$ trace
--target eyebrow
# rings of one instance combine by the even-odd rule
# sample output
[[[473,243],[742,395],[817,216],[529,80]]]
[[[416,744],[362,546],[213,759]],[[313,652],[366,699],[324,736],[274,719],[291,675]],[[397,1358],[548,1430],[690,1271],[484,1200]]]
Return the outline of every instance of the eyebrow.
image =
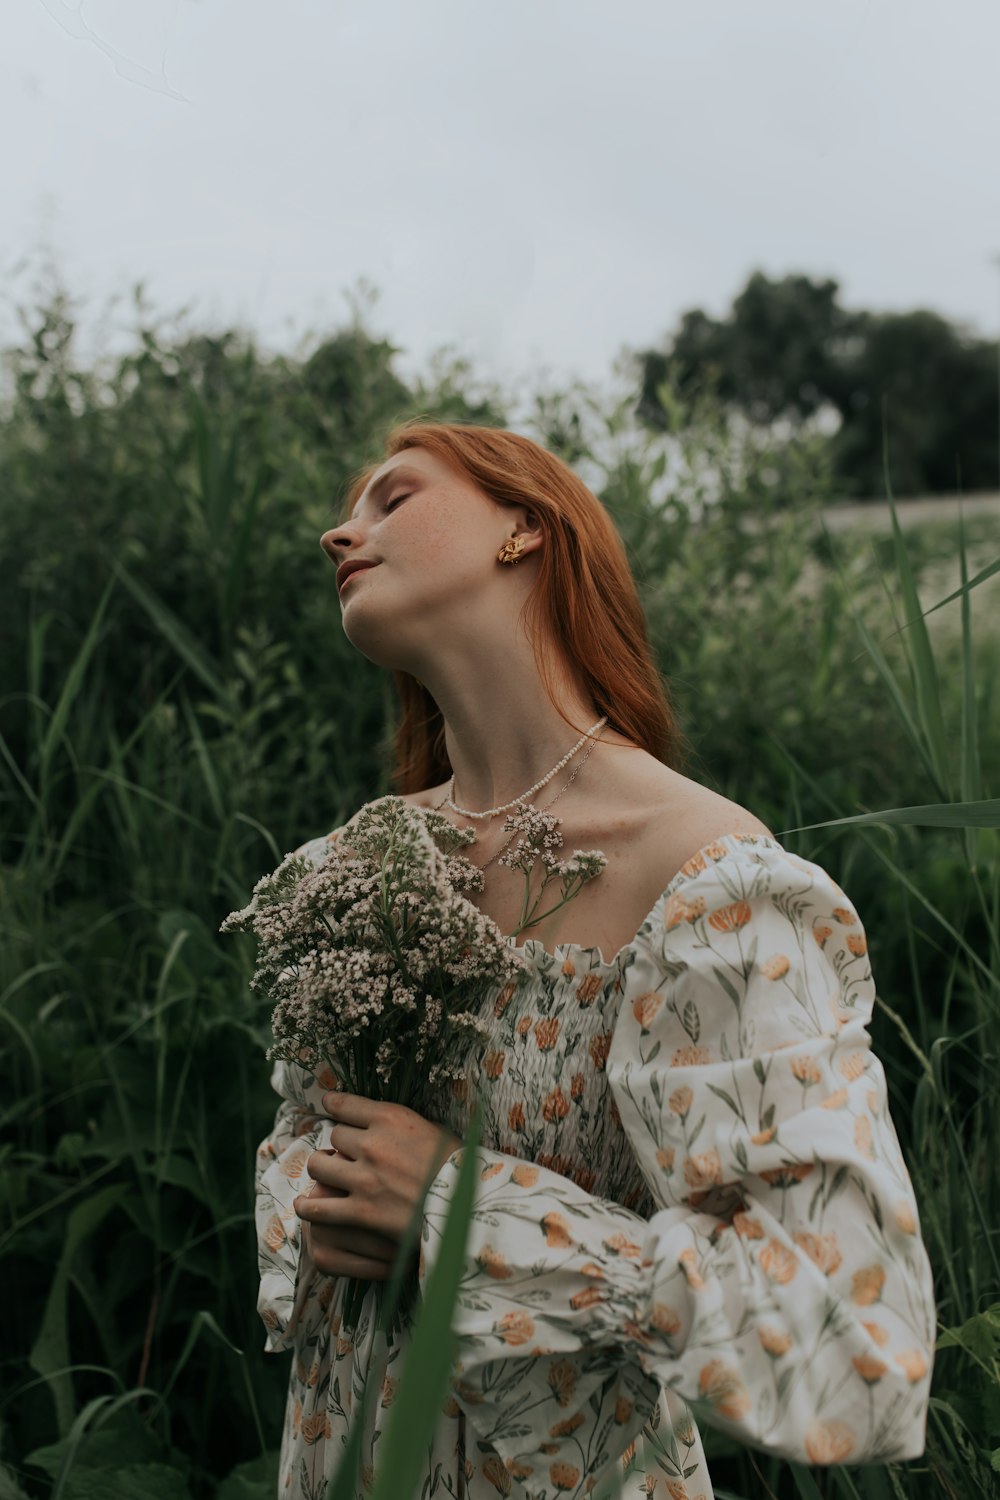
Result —
[[[412,481],[414,477],[420,478],[417,471],[404,465],[398,465],[373,480],[368,490],[368,498],[377,497],[387,487],[391,486],[397,479],[404,477]],[[358,506],[356,505],[351,513],[350,519],[354,519],[357,512]],[[359,503],[364,504],[364,499]]]

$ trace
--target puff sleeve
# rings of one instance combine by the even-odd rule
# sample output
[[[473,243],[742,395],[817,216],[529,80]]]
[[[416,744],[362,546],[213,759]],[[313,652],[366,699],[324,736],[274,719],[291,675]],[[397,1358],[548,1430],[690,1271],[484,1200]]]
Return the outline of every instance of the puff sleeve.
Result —
[[[453,1388],[470,1421],[518,1472],[551,1461],[552,1444],[526,1451],[544,1396],[558,1394],[560,1362],[573,1397],[550,1433],[561,1443],[594,1431],[592,1396],[608,1388],[637,1406],[621,1428],[620,1453],[659,1390],[742,1442],[808,1464],[902,1461],[923,1453],[934,1333],[932,1279],[910,1182],[888,1110],[886,1080],[867,1033],[875,996],[863,925],[844,892],[820,866],[790,854],[769,837],[728,835],[688,860],[637,937],[606,1064],[615,1105],[657,1209],[648,1219],[586,1192],[565,1176],[485,1150],[457,1308],[459,1356]],[[444,1165],[425,1204],[425,1260],[431,1262],[462,1151]],[[587,1462],[560,1452],[559,1463]]]

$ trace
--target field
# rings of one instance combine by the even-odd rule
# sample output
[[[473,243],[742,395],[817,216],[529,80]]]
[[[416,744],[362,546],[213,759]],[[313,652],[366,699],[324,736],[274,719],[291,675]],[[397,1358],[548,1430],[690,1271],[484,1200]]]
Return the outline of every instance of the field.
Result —
[[[390,789],[385,751],[394,708],[386,679],[350,649],[340,632],[331,572],[317,545],[351,471],[373,456],[390,421],[418,411],[452,419],[503,421],[499,399],[465,396],[455,371],[408,392],[390,375],[382,347],[349,334],[325,361],[265,360],[239,341],[196,337],[170,343],[145,328],[134,353],[102,372],[74,368],[69,315],[56,304],[9,359],[0,434],[0,546],[5,563],[0,737],[3,1111],[0,1241],[3,1271],[0,1497],[129,1495],[141,1500],[270,1500],[286,1363],[263,1355],[249,1205],[253,1151],[274,1117],[266,1070],[267,1008],[249,989],[253,952],[217,927],[283,853]],[[999,619],[995,574],[924,618],[922,613],[1000,557],[1000,521],[990,507],[895,528],[887,493],[888,529],[823,526],[832,498],[820,440],[797,436],[770,449],[744,442],[712,408],[678,406],[666,499],[664,453],[617,410],[570,398],[537,404],[533,436],[577,465],[612,513],[632,557],[654,645],[693,750],[686,772],[751,808],[792,851],[826,866],[863,914],[880,998],[874,1028],[936,1275],[940,1334],[925,1458],[893,1469],[802,1470],[707,1434],[718,1496],[885,1500],[991,1496],[1000,1485],[1000,1065]]]

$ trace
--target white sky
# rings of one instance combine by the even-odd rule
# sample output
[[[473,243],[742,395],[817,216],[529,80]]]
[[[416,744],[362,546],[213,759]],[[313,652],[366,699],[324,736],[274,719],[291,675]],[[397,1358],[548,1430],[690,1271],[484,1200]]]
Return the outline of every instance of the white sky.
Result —
[[[87,330],[103,322],[102,346],[127,344],[131,284],[142,278],[156,315],[187,309],[194,327],[242,320],[273,350],[320,337],[346,322],[360,277],[379,292],[365,324],[404,348],[395,368],[405,377],[445,344],[469,358],[477,374],[505,379],[606,378],[621,347],[660,344],[687,307],[723,316],[753,269],[837,278],[844,305],[881,310],[929,307],[992,338],[1000,325],[1000,4],[989,0],[601,0],[97,0],[4,0],[0,23],[0,343],[17,338],[16,303],[26,301],[50,245]]]

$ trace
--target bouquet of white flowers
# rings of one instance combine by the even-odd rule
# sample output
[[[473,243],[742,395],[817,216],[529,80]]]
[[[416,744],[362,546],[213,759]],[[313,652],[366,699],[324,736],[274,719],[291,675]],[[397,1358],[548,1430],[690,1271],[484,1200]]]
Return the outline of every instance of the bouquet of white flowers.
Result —
[[[258,940],[258,965],[251,984],[275,1000],[268,1058],[289,1060],[314,1071],[326,1064],[348,1092],[411,1106],[417,1088],[462,1075],[463,1044],[489,1030],[480,1013],[486,994],[521,977],[524,955],[462,892],[483,889],[482,871],[456,851],[476,838],[473,830],[458,829],[439,813],[417,808],[392,795],[367,804],[349,826],[349,845],[332,843],[318,867],[302,855],[290,854],[255,886],[249,906],[226,917],[219,931],[252,930]],[[559,862],[553,851],[561,842],[555,817],[528,807],[508,818],[505,827],[522,835],[500,862],[526,874],[520,923],[513,937],[558,909],[605,866],[604,856],[594,851]],[[352,1324],[367,1284],[353,1279],[345,1305],[345,1324]],[[561,898],[547,911],[536,915],[544,891],[554,879],[561,883]],[[531,875],[540,859],[545,877],[532,901]]]

